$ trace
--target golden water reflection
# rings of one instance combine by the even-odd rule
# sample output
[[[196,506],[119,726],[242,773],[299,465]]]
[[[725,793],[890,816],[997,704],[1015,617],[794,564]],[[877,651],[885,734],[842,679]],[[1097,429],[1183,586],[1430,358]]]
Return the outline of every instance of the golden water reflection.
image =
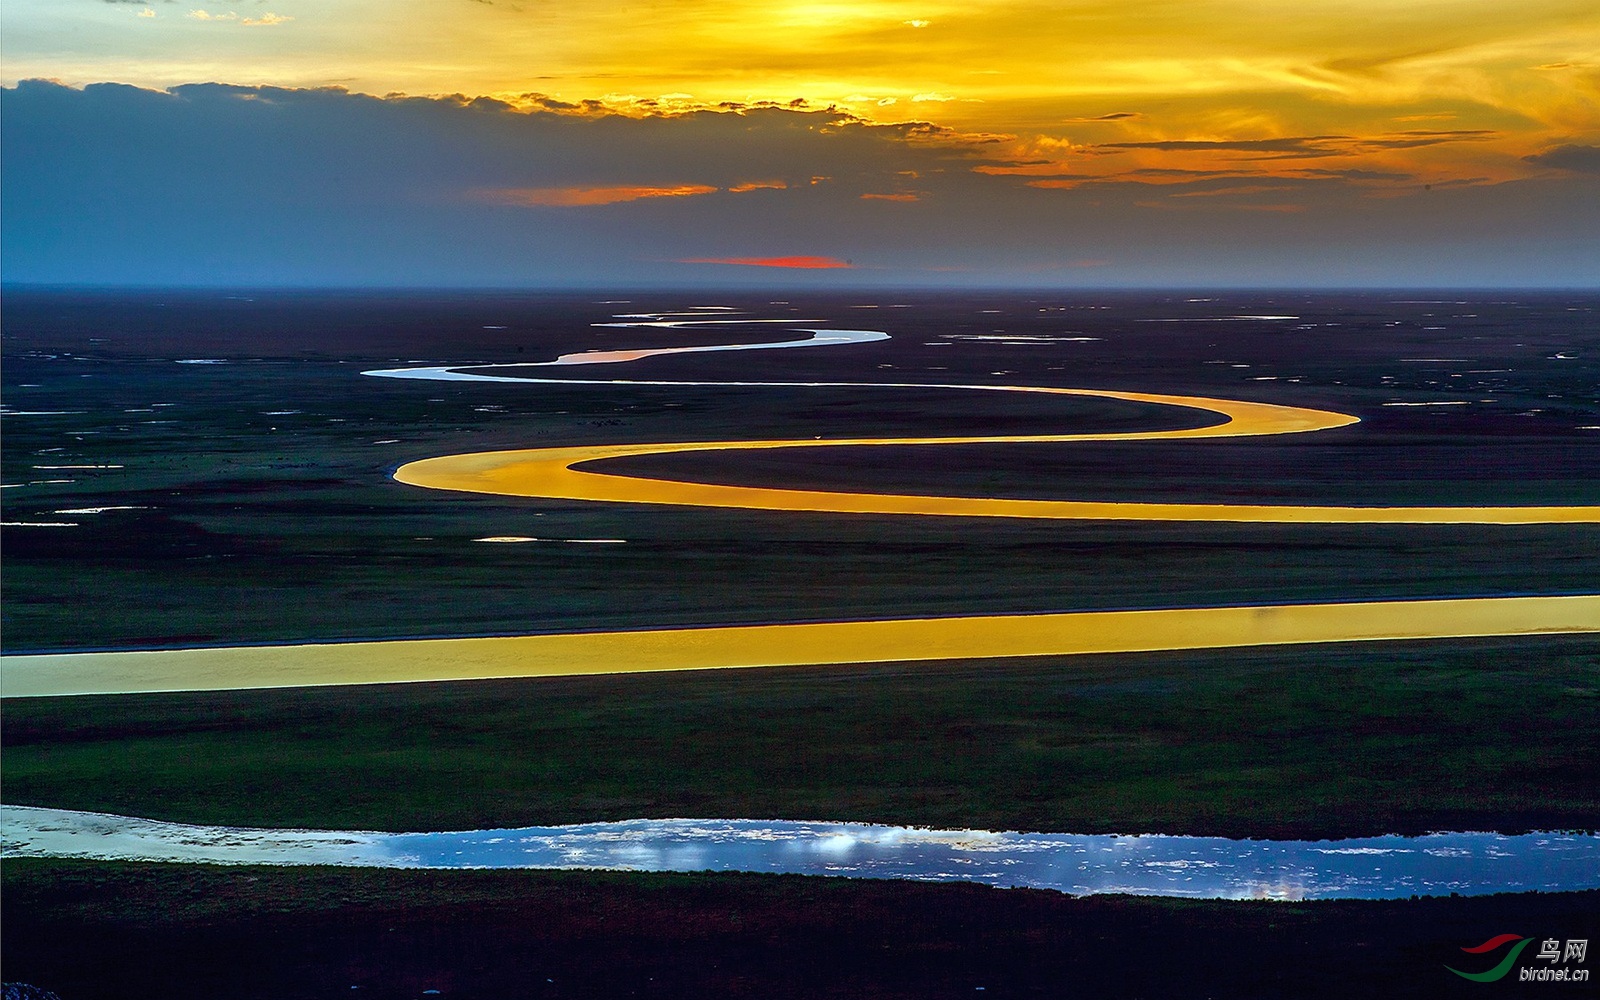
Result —
[[[402,483],[434,489],[537,498],[806,512],[1065,519],[1333,523],[1600,523],[1600,506],[1404,506],[1264,505],[1037,500],[786,489],[708,484],[599,471],[577,467],[607,459],[693,452],[835,447],[1139,441],[1275,435],[1332,429],[1357,423],[1357,417],[1335,412],[1275,404],[1183,395],[1024,386],[950,385],[925,387],[1090,396],[1203,410],[1226,418],[1222,423],[1197,428],[1128,432],[958,437],[799,439],[598,445],[472,453],[427,459],[400,466],[394,477]]]
[[[15,697],[387,683],[805,665],[847,664],[1150,651],[1327,642],[1600,632],[1599,595],[1087,612],[696,628],[525,636],[9,656],[0,661],[0,697]]]

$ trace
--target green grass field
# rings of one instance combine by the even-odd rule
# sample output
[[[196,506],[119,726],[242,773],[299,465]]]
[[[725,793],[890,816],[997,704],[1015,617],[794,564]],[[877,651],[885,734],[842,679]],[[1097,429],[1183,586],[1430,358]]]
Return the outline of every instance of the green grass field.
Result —
[[[1309,838],[1451,829],[1592,828],[1600,798],[1600,641],[1591,636],[1343,645],[915,665],[858,666],[202,694],[8,701],[3,747],[8,801],[207,823],[400,830],[535,825],[636,817],[777,817],[1072,832],[1155,832]]]

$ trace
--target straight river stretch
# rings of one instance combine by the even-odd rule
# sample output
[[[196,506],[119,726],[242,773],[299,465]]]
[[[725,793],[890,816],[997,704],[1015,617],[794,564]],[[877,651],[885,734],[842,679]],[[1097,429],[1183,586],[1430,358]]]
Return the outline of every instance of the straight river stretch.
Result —
[[[1600,888],[1600,836],[1566,834],[1441,833],[1418,837],[1387,836],[1327,841],[1233,840],[1215,837],[1082,835],[925,829],[853,823],[702,819],[645,820],[460,832],[412,833],[281,830],[196,826],[101,814],[11,806],[0,808],[0,841],[7,855],[236,864],[309,864],[401,868],[516,868],[642,871],[731,871],[967,882],[1057,890],[1077,895],[1104,893],[1238,899],[1382,898],[1517,891],[1565,891]]]
[[[1600,632],[1600,596],[1561,596],[1008,615],[492,637],[6,656],[0,674],[0,694],[12,697],[438,681],[591,674],[1128,652],[1342,641]]]

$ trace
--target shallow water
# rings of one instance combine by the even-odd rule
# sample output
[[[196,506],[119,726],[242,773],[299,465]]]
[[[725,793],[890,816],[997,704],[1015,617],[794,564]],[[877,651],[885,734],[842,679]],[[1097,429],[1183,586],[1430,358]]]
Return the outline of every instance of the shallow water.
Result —
[[[269,830],[193,826],[98,814],[7,806],[0,814],[6,855],[264,864],[325,864],[403,868],[545,868],[650,871],[735,871],[983,883],[999,887],[1033,887],[1079,894],[1115,893],[1206,898],[1372,898],[1600,888],[1600,836],[1581,834],[1440,833],[1419,837],[1386,836],[1328,841],[1277,841],[1155,835],[1115,836],[921,829],[867,824],[770,820],[669,819],[461,832],[411,833]]]
[[[1411,838],[1392,836],[1334,841],[1270,841],[1152,835],[1114,836],[937,831],[871,825],[737,820],[644,820],[561,828],[401,835],[383,841],[414,863],[429,867],[573,867],[665,871],[713,870],[975,882],[997,886],[1047,888],[1075,894],[1113,893],[1218,898],[1383,898],[1600,887],[1600,837],[1542,833],[1511,837],[1488,833],[1447,833]]]
[[[450,381],[499,382],[522,382],[530,380],[511,376],[483,374],[483,369],[529,368],[625,363],[652,357],[681,354],[814,347],[867,343],[890,339],[890,335],[882,331],[796,328],[795,332],[810,333],[807,339],[776,342],[739,343],[623,350],[596,350],[565,354],[552,361],[389,369],[364,371],[363,375],[390,378]],[[760,319],[714,320],[604,323],[592,325],[612,327],[665,327],[672,328],[735,323],[742,325],[788,321]]]

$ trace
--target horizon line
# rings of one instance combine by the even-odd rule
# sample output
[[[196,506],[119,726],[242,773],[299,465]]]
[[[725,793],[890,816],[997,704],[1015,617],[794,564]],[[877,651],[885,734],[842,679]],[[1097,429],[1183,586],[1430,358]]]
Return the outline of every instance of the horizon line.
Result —
[[[469,283],[235,283],[20,281],[0,281],[0,291],[16,293],[45,292],[203,293],[228,292],[281,293],[388,293],[639,294],[677,291],[747,293],[835,292],[856,294],[873,291],[930,293],[1009,292],[1081,293],[1226,292],[1297,293],[1488,292],[1600,294],[1600,282],[1593,285],[1551,284],[1441,284],[1419,283],[1369,284],[1285,284],[1219,283],[1079,284],[1063,285],[991,282],[955,283],[894,282],[874,283],[833,283],[792,281],[731,283],[695,282],[473,284]]]

